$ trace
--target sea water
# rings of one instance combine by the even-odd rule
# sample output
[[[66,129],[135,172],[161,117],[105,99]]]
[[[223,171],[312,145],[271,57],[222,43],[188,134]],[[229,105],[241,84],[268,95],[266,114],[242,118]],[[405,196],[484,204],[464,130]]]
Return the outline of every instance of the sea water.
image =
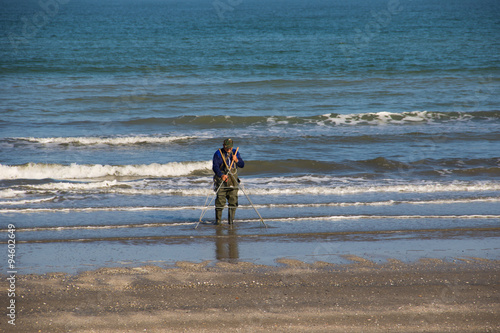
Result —
[[[177,261],[223,260],[275,264],[277,258],[287,257],[307,261],[344,262],[342,254],[356,254],[380,262],[388,258],[412,261],[425,256],[450,260],[473,257],[499,259],[500,221],[500,34],[498,1],[370,0],[338,1],[120,0],[3,1],[0,16],[0,216],[6,244],[8,223],[16,226],[18,268],[27,274],[55,271],[75,272],[109,265],[173,264]],[[234,227],[211,227],[214,218],[211,158],[227,137],[232,138],[246,164],[239,172],[241,182],[239,206]]]

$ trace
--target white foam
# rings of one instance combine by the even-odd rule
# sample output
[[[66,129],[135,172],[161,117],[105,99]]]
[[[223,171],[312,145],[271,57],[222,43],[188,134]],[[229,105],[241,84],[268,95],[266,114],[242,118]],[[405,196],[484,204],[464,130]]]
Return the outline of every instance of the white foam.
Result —
[[[51,183],[35,185],[26,185],[25,187],[32,190],[45,192],[48,191],[63,191],[86,192],[91,192],[99,190],[110,190],[118,186],[125,188],[128,186],[126,182],[119,182],[115,180],[110,181],[106,180],[105,181],[93,182],[63,182]]]
[[[345,215],[323,216],[301,217],[275,218],[265,219],[266,222],[289,222],[312,221],[352,220],[365,219],[394,219],[398,220],[407,219],[450,219],[448,218],[457,219],[499,219],[500,215],[496,215],[486,214],[484,215],[475,214],[471,215]],[[254,220],[246,220],[249,221],[256,221]]]
[[[211,161],[201,161],[199,162],[175,162],[164,164],[155,163],[147,165],[102,165],[98,164],[90,165],[84,165],[73,163],[69,165],[32,163],[16,166],[0,165],[0,179],[88,179],[101,178],[110,176],[119,177],[161,177],[184,176],[200,170],[209,170],[211,167]]]
[[[18,205],[33,204],[51,201],[55,199],[57,197],[52,197],[48,198],[40,199],[22,200],[2,201],[0,201],[0,205],[9,206]]]
[[[324,114],[323,116],[325,119],[318,124],[350,125],[367,124],[373,125],[396,124],[423,122],[430,122],[445,115],[436,112],[420,111],[414,111],[412,112],[395,113],[391,112],[363,113],[355,114]]]
[[[291,180],[298,182],[305,179],[292,177],[281,179],[275,178],[270,182],[274,186],[268,186],[268,180],[259,178],[251,180],[248,184],[242,187],[248,195],[278,196],[301,195],[313,196],[332,195],[350,195],[376,193],[428,193],[451,192],[491,192],[500,191],[500,183],[494,182],[488,182],[472,183],[460,182],[445,184],[434,183],[428,184],[382,185],[371,185],[363,184],[348,186],[331,184],[326,178],[323,186],[299,186]],[[214,194],[211,181],[193,183],[182,179],[164,179],[152,181],[126,181],[108,180],[92,182],[56,182],[44,184],[23,185],[23,189],[28,190],[32,193],[40,192],[41,194],[54,193],[65,191],[77,193],[109,193],[125,195],[169,195],[192,196],[205,196]],[[209,166],[210,162],[205,162],[205,167]],[[25,192],[17,191],[19,196]]]
[[[405,204],[410,205],[430,205],[435,204],[439,205],[476,203],[481,202],[499,202],[500,198],[494,197],[489,197],[485,198],[447,199],[425,200],[419,200],[413,201],[409,200],[401,201],[389,200],[385,201],[365,202],[340,202],[318,203],[306,203],[302,204],[298,203],[272,204],[240,205],[238,209],[252,209],[255,207],[259,209],[274,209],[279,208],[284,209],[307,208],[332,207],[378,206],[389,206]],[[55,213],[86,212],[121,211],[130,212],[153,211],[171,211],[194,210],[206,210],[208,206],[195,205],[190,206],[126,206],[104,207],[81,207],[59,208],[0,208],[0,213]],[[499,217],[496,215],[469,215],[473,218],[494,218]],[[26,203],[33,203],[53,200],[55,197],[51,198],[35,200],[26,200]],[[429,218],[434,217],[450,217],[447,215],[437,215],[413,216],[412,214],[412,218],[421,217]],[[308,217],[308,219],[320,219],[325,217]],[[383,217],[374,215],[374,217],[381,218],[387,218]],[[341,217],[346,218],[345,216],[335,216],[335,218]],[[365,217],[370,219],[371,216]],[[5,204],[1,201],[0,204]],[[462,216],[460,218],[467,218]],[[347,217],[352,218],[352,216]]]
[[[110,229],[133,228],[138,228],[136,227],[144,228],[167,227],[183,226],[196,224],[194,222],[178,222],[174,223],[148,223],[137,225],[132,224],[104,225],[88,225],[78,226],[80,225],[72,226],[44,227],[22,228],[17,229],[17,232],[25,232],[48,231],[64,231],[68,230],[72,231],[77,230],[91,230]]]
[[[83,212],[87,213],[94,212],[102,212],[121,211],[130,212],[153,211],[168,211],[191,210],[200,210],[204,208],[201,206],[166,206],[162,207],[144,206],[125,206],[123,207],[92,207],[70,208],[8,208],[0,209],[0,213],[18,213],[22,214],[41,213],[68,213]]]
[[[121,136],[117,137],[48,137],[44,138],[28,137],[11,138],[17,140],[22,140],[35,143],[46,144],[56,144],[79,145],[125,145],[148,144],[165,144],[177,141],[191,139],[195,137],[189,136]]]
[[[43,193],[53,193],[55,194],[60,191],[70,191],[76,193],[84,193],[88,194],[97,193],[101,194],[103,193],[107,193],[123,195],[140,195],[138,196],[148,195],[152,196],[159,195],[169,195],[192,196],[206,196],[214,193],[211,189],[203,188],[193,189],[171,188],[167,188],[163,189],[159,188],[151,189],[145,188],[128,188],[121,185],[111,185],[107,186],[102,183],[55,183],[32,187],[31,186],[32,191],[39,191]]]
[[[388,206],[405,204],[412,205],[416,205],[437,204],[441,205],[448,204],[463,204],[483,202],[500,202],[500,197],[487,197],[485,198],[475,198],[453,199],[420,200],[415,201],[409,200],[398,201],[394,200],[381,201],[359,202],[339,202],[319,203],[275,204],[268,204],[254,205],[258,208],[307,208],[330,207],[343,207],[366,206]]]
[[[9,188],[9,189],[0,190],[0,198],[13,198],[23,196],[25,193],[25,191],[16,190],[12,189]]]
[[[247,190],[248,194],[261,195],[344,195],[370,193],[389,193],[393,192],[406,193],[425,193],[448,192],[471,192],[494,191],[500,191],[500,183],[486,183],[468,184],[464,183],[458,184],[439,184],[414,185],[394,185],[360,186],[341,186],[337,187],[333,186],[292,187],[288,188],[273,187],[265,188],[252,188]]]

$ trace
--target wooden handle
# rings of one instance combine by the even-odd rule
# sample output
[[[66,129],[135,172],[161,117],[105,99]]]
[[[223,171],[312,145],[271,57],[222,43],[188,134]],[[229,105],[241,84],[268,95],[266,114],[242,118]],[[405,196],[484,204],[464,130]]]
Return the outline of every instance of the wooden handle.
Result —
[[[234,162],[234,160],[232,160],[230,165],[229,170],[233,169],[232,168],[232,166]],[[239,149],[239,147],[237,147],[235,154],[236,155]]]

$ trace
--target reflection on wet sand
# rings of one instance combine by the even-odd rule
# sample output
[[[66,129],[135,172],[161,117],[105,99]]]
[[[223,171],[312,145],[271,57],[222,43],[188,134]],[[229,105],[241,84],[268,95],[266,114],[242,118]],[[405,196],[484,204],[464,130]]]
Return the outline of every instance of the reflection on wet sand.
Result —
[[[239,252],[238,248],[237,235],[236,231],[234,227],[227,228],[218,227],[216,230],[216,235],[215,239],[216,245],[216,260],[235,260],[239,259]]]

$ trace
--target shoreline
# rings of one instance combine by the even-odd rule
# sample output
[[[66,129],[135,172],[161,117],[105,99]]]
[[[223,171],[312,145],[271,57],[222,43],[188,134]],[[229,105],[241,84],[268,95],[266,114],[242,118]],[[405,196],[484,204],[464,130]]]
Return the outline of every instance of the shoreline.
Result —
[[[174,241],[170,239],[85,242],[81,241],[73,242],[25,243],[21,241],[18,245],[18,272],[24,274],[42,274],[54,272],[77,274],[83,271],[94,270],[105,267],[136,267],[154,265],[166,268],[176,267],[176,262],[181,261],[201,263],[209,261],[211,266],[218,262],[249,262],[257,265],[282,266],[277,260],[281,258],[299,260],[310,264],[316,262],[327,262],[333,265],[342,265],[351,263],[345,257],[358,256],[382,265],[390,259],[399,260],[405,263],[413,263],[422,258],[436,258],[447,262],[462,261],[470,257],[494,260],[498,260],[500,238],[497,230],[484,232],[456,231],[437,231],[415,234],[410,231],[394,231],[384,235],[365,233],[351,233],[338,236],[325,236],[321,233],[310,235],[282,232],[275,235],[261,234],[249,229],[206,228],[200,232],[202,238],[195,238],[188,235]],[[17,239],[22,239],[23,235],[20,231]]]
[[[205,261],[200,263],[178,261],[173,269],[154,266],[102,268],[73,275],[62,273],[20,275],[16,277],[16,327],[17,331],[44,332],[216,332],[223,330],[242,332],[361,332],[365,331],[432,332],[492,332],[500,330],[500,261],[469,257],[450,262],[428,258],[411,263],[390,259],[383,265],[354,255],[345,255],[350,264],[333,264],[320,261],[308,263],[292,259],[278,259],[280,267],[241,262],[234,263]],[[1,279],[0,288],[8,289],[7,279]],[[6,304],[7,293],[3,293],[0,298]],[[9,328],[6,322],[0,326]]]

